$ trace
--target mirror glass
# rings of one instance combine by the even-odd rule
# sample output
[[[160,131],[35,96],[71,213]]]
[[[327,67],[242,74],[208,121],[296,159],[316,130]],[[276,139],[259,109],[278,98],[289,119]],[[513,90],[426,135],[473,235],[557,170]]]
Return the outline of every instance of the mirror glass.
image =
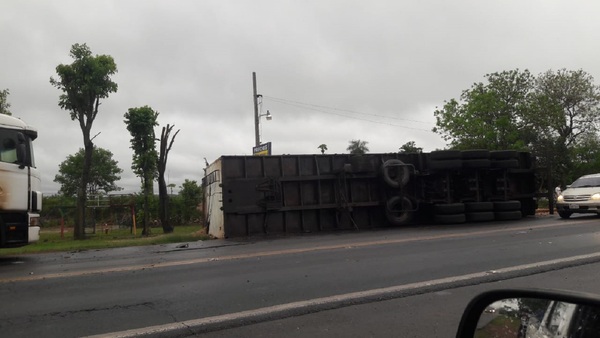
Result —
[[[550,299],[528,298],[512,298],[497,301],[489,305],[480,316],[475,334],[475,338],[558,338],[577,338],[600,337],[600,308],[591,306],[563,302]]]

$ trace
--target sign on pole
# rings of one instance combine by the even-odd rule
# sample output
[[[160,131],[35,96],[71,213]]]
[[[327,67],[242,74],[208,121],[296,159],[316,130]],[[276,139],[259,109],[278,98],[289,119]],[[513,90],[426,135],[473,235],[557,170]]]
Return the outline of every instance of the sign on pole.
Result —
[[[256,147],[253,147],[253,155],[256,156],[267,156],[271,155],[271,142],[267,142],[269,143],[262,144]]]

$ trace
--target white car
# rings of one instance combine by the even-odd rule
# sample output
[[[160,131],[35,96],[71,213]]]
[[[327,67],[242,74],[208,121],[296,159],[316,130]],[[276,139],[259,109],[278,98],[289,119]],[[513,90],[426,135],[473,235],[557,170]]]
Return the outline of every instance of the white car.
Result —
[[[579,178],[564,190],[557,198],[556,207],[561,218],[568,218],[574,213],[593,213],[600,214],[600,174],[593,174],[591,175],[586,175]]]

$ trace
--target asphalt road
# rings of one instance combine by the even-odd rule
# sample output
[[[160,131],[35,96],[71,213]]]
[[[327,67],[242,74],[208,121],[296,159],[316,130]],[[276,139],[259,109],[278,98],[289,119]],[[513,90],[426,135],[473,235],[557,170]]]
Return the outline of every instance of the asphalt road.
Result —
[[[600,256],[599,218],[593,217],[575,217],[570,220],[561,220],[554,216],[542,216],[514,222],[422,227],[283,237],[269,237],[240,240],[218,240],[190,243],[186,249],[173,245],[0,258],[0,332],[6,337],[74,337],[102,334],[109,336],[151,333],[157,336],[202,334],[211,337],[276,337],[334,336],[363,337],[368,336],[453,337],[463,308],[474,295],[483,290],[507,286],[560,288],[600,293],[598,279]]]

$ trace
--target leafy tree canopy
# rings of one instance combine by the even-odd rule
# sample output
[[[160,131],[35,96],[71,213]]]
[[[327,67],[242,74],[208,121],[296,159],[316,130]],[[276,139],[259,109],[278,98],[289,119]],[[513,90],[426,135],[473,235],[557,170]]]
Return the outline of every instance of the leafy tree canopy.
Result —
[[[180,186],[180,190],[179,194],[186,202],[185,204],[189,206],[198,206],[202,199],[202,187],[198,185],[197,181],[193,180],[185,179],[183,184]]]
[[[158,125],[157,118],[159,113],[147,106],[136,108],[130,108],[124,116],[127,129],[131,135],[131,148],[134,152],[132,162],[132,169],[137,176],[141,178],[144,191],[152,187],[152,183],[157,174],[157,170],[158,154],[156,148],[154,127]]]
[[[433,130],[441,135],[449,144],[451,148],[460,149],[477,148],[530,150],[537,156],[538,166],[547,168],[556,181],[564,183],[576,168],[583,168],[583,153],[591,150],[591,145],[597,141],[597,127],[600,122],[600,87],[594,84],[593,77],[582,70],[573,71],[562,69],[557,71],[551,70],[534,77],[527,70],[523,71],[515,70],[485,75],[486,83],[477,83],[462,93],[459,100],[453,99],[446,101],[443,107],[435,110],[436,126]],[[599,167],[591,172],[599,172]]]
[[[328,150],[327,146],[326,144],[322,144],[320,145],[316,148],[320,149],[322,154],[324,154],[325,151]]]
[[[498,149],[525,149],[526,141],[520,131],[519,125],[529,109],[529,97],[533,89],[534,77],[527,71],[514,70],[484,75],[488,83],[476,83],[469,89],[463,91],[460,98],[462,103],[454,99],[447,101],[442,108],[434,111],[436,119],[436,127],[432,130],[441,134],[445,141],[450,141],[451,148],[464,149],[475,148]]]
[[[600,87],[594,84],[594,80],[592,76],[581,70],[573,71],[563,69],[555,72],[548,71],[537,78],[534,100],[535,109],[528,117],[529,126],[534,129],[535,133],[541,137],[554,139],[559,143],[569,147],[577,144],[580,139],[584,139],[586,133],[593,133],[597,131],[597,126],[600,121]]]
[[[184,183],[180,187],[179,197],[183,200],[183,209],[181,212],[181,216],[184,222],[189,222],[192,218],[199,217],[200,213],[198,209],[197,209],[202,200],[203,191],[201,186],[194,180],[185,179]]]
[[[56,69],[59,79],[50,78],[50,83],[64,92],[59,99],[59,106],[64,109],[70,111],[72,120],[78,120],[83,128],[91,128],[91,125],[97,114],[100,100],[108,97],[110,93],[116,92],[118,88],[117,84],[109,78],[117,72],[117,66],[112,57],[108,55],[99,55],[93,56],[91,51],[86,44],[74,44],[71,49],[70,56],[75,60],[70,64],[59,64]]]
[[[102,148],[94,147],[90,177],[90,181],[87,186],[87,191],[89,194],[108,193],[112,191],[118,191],[123,189],[116,185],[116,181],[120,180],[120,174],[124,171],[118,167],[118,162],[113,159],[113,154],[108,150]],[[70,197],[75,196],[80,183],[84,158],[84,149],[80,148],[78,152],[67,157],[59,166],[59,172],[55,177],[54,181],[61,185],[59,193],[65,196]]]
[[[11,115],[13,115],[12,114],[9,109],[11,105],[8,101],[9,90],[7,89],[3,89],[5,90],[0,90],[0,114]]]
[[[361,155],[365,154],[370,150],[367,146],[368,142],[366,141],[362,141],[359,139],[355,140],[351,140],[349,143],[349,146],[347,147],[347,151],[354,155]]]
[[[418,147],[417,148],[415,141],[410,141],[406,143],[399,148],[400,152],[411,153],[421,153],[423,149],[424,148]]]

